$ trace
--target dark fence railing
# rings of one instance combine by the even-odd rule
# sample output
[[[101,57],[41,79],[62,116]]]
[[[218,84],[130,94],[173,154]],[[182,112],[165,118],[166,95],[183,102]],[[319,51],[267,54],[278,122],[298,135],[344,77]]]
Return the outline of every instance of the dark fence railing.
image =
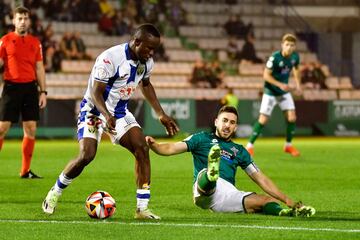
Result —
[[[318,48],[317,43],[317,36],[315,32],[314,32],[312,28],[296,10],[292,4],[291,1],[287,0],[269,0],[270,5],[276,5],[278,9],[284,17],[284,19],[288,26],[292,28],[295,31],[299,38],[306,42],[309,49],[310,50],[314,52],[317,52]]]

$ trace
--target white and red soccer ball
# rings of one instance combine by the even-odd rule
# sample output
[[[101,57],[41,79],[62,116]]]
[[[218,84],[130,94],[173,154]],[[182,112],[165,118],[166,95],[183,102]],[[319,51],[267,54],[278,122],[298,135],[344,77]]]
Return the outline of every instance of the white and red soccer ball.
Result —
[[[108,192],[99,190],[98,191],[91,193],[87,198],[85,202],[85,208],[88,214],[91,218],[104,219],[110,217],[115,213],[116,209],[116,204],[114,199]]]

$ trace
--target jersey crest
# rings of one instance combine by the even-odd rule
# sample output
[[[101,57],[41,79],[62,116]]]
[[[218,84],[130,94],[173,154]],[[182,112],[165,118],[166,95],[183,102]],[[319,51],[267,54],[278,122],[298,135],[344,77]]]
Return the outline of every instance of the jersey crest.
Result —
[[[239,150],[237,148],[233,147],[229,150],[232,150],[235,156],[236,156]]]
[[[137,69],[137,75],[142,75],[144,73],[145,69],[145,65],[142,64],[138,66]]]

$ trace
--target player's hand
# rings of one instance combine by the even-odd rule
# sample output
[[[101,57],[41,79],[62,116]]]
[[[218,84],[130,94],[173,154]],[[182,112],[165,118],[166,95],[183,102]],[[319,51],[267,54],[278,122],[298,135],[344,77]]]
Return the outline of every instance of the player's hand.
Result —
[[[302,201],[293,202],[295,201],[291,200],[293,199],[287,198],[285,204],[290,208],[299,208],[303,206],[305,205],[303,204]]]
[[[166,133],[170,136],[172,136],[176,134],[179,130],[179,129],[173,118],[170,117],[165,114],[159,117],[160,122],[164,125],[166,129]]]
[[[303,91],[302,92],[302,88],[299,86],[295,88],[294,94],[298,96],[301,96]]]
[[[288,84],[280,83],[279,88],[284,91],[288,92],[290,89],[289,85]]]
[[[42,109],[46,107],[47,103],[47,101],[46,94],[40,94],[39,97],[39,105],[40,109]]]
[[[105,116],[106,120],[106,125],[105,130],[111,134],[116,135],[117,133],[115,128],[116,126],[116,120],[114,116],[108,115],[106,118]]]
[[[145,138],[146,142],[149,146],[152,145],[156,142],[154,138],[150,136],[146,136]]]

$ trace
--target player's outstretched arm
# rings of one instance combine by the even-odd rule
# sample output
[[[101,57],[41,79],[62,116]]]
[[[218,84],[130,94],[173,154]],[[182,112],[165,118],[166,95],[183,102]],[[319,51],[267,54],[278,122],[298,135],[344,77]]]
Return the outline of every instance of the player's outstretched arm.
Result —
[[[173,119],[167,115],[166,115],[161,106],[159,102],[154,89],[149,79],[149,78],[142,80],[140,86],[141,89],[143,94],[146,99],[150,104],[156,113],[159,118],[160,122],[165,126],[167,134],[171,136],[175,135],[179,130],[179,128]]]
[[[271,180],[271,179],[261,172],[255,172],[248,176],[250,176],[250,178],[268,194],[273,197],[284,203],[289,207],[294,207],[296,203],[293,200],[283,193],[280,190]]]
[[[185,152],[187,151],[187,144],[184,142],[178,142],[172,143],[168,142],[162,143],[157,143],[155,139],[154,138],[150,136],[146,136],[146,141],[150,148],[157,154],[166,156],[173,155]]]
[[[164,127],[165,125],[166,131],[166,133],[171,136],[175,135],[179,130],[179,129],[176,123],[173,118],[169,117],[169,116],[165,114],[160,116],[159,115],[159,120]]]

